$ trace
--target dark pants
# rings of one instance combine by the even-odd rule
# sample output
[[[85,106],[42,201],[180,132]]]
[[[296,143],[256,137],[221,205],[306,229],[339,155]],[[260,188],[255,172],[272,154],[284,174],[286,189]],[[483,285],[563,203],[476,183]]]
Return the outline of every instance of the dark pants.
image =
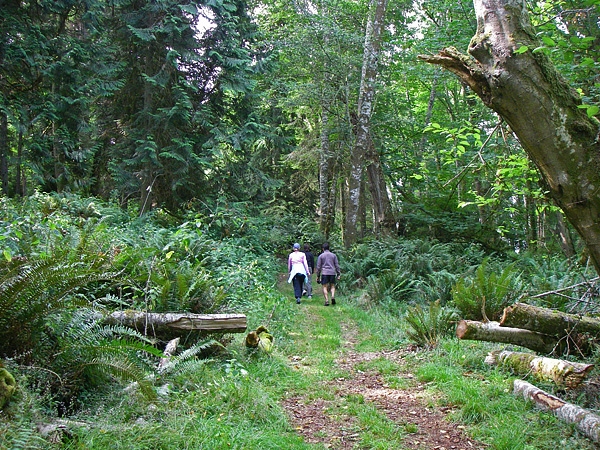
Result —
[[[304,274],[297,274],[293,277],[292,282],[294,289],[294,294],[296,299],[298,299],[302,297],[302,292],[305,276]]]

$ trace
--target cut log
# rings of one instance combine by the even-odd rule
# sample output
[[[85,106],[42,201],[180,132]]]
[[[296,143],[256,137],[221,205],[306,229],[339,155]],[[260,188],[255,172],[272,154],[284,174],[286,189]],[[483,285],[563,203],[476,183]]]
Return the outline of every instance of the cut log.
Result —
[[[595,365],[591,364],[585,364],[557,359],[538,356],[534,354],[518,352],[504,351],[493,352],[486,358],[486,362],[509,368],[518,374],[523,375],[531,373],[536,379],[543,381],[551,381],[560,387],[575,388],[582,382]]]
[[[560,337],[566,336],[574,331],[578,333],[589,333],[595,335],[600,334],[600,319],[587,316],[583,316],[565,313],[551,309],[534,306],[522,303],[517,303],[505,308],[500,324],[502,327],[512,327],[530,330],[549,335]]]
[[[596,443],[600,443],[600,416],[593,413],[578,406],[564,401],[548,393],[525,381],[516,379],[514,383],[513,393],[524,397],[525,399],[533,401],[536,406],[543,410],[550,412],[558,418],[569,424],[573,424],[587,437]]]
[[[105,318],[105,322],[111,324],[120,324],[134,328],[145,334],[158,334],[166,332],[197,331],[215,333],[238,333],[245,332],[247,327],[247,322],[245,314],[208,314],[204,315],[187,313],[147,313],[138,311],[129,310],[114,312]]]
[[[456,330],[456,334],[459,339],[484,341],[513,344],[533,350],[540,353],[549,354],[560,350],[561,342],[554,337],[532,331],[517,328],[503,327],[497,322],[482,322],[466,320],[461,320],[458,325]]]

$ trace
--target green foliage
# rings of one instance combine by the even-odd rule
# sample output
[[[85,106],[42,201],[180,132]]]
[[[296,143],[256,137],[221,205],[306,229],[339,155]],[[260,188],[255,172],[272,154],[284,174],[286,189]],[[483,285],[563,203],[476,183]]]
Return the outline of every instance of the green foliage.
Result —
[[[16,382],[13,375],[5,368],[0,367],[0,409],[2,409],[8,402],[14,393],[16,388]]]
[[[432,348],[438,345],[440,339],[450,334],[453,326],[457,319],[456,311],[448,307],[441,306],[440,300],[430,302],[426,306],[418,305],[409,308],[405,315],[405,319],[409,326],[406,332],[408,339],[419,346]]]
[[[521,274],[516,267],[516,263],[508,264],[504,268],[492,265],[489,258],[485,258],[472,275],[464,275],[457,281],[452,290],[452,304],[458,308],[463,318],[473,320],[481,320],[483,316],[482,310],[485,309],[485,314],[489,320],[499,320],[504,308],[515,302],[519,297],[522,290]]]
[[[385,270],[376,275],[369,275],[365,288],[368,297],[371,303],[378,304],[390,302],[404,302],[408,300],[413,292],[412,287],[413,283],[407,273],[394,270]]]
[[[42,324],[49,314],[57,310],[88,304],[93,300],[73,295],[78,290],[95,282],[115,280],[119,274],[110,268],[104,258],[78,262],[66,262],[60,259],[49,258],[31,262],[24,260],[12,260],[0,267],[0,354],[5,356],[27,351],[36,346],[43,328]]]
[[[152,399],[156,396],[151,381],[157,361],[163,353],[155,347],[153,341],[132,329],[118,325],[103,325],[101,321],[103,316],[94,310],[83,308],[79,308],[68,313],[55,314],[48,318],[46,325],[47,338],[38,350],[43,350],[46,358],[38,357],[38,363],[42,363],[53,372],[60,374],[60,383],[49,383],[48,390],[67,407],[72,407],[71,403],[77,401],[77,397],[82,391],[110,383],[115,379],[125,382],[134,382],[146,398]]]

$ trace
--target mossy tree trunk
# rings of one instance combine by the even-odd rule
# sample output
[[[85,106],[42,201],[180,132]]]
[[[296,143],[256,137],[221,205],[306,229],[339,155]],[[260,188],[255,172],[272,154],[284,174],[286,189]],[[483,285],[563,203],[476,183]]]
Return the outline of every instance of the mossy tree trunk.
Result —
[[[493,352],[486,358],[486,362],[508,368],[523,376],[531,374],[538,380],[554,382],[557,386],[562,387],[574,388],[581,384],[594,366],[593,364],[586,364],[538,356],[536,354],[528,353],[505,351]]]
[[[561,338],[574,333],[589,333],[595,336],[600,335],[600,319],[587,316],[566,313],[551,309],[530,305],[523,303],[517,303],[505,308],[499,324],[503,327],[512,327],[525,329],[549,335],[556,336]]]
[[[486,105],[495,111],[509,124],[530,157],[539,169],[552,197],[564,212],[567,218],[584,240],[595,268],[600,273],[600,195],[600,146],[598,121],[587,116],[586,112],[578,107],[581,102],[578,94],[570,87],[543,52],[531,52],[540,45],[530,21],[525,0],[473,0],[478,26],[476,34],[471,41],[468,51],[471,56],[465,55],[453,48],[447,48],[434,56],[420,56],[425,61],[442,66],[456,74],[473,89]]]

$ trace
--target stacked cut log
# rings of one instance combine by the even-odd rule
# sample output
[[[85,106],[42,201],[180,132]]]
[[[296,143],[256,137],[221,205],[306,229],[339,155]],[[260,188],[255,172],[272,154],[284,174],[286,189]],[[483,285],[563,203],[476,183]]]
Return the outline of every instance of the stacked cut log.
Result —
[[[508,368],[518,374],[524,375],[531,374],[535,379],[543,381],[553,381],[558,387],[575,388],[581,384],[594,366],[593,364],[586,364],[539,356],[529,353],[505,351],[491,352],[486,359],[486,363]]]
[[[598,336],[600,332],[600,319],[590,317],[564,313],[553,310],[520,303],[516,303],[505,309],[500,322],[482,322],[463,320],[457,326],[456,334],[459,339],[466,339],[505,343],[517,345],[548,355],[574,354],[587,355],[591,351],[590,336]]]

